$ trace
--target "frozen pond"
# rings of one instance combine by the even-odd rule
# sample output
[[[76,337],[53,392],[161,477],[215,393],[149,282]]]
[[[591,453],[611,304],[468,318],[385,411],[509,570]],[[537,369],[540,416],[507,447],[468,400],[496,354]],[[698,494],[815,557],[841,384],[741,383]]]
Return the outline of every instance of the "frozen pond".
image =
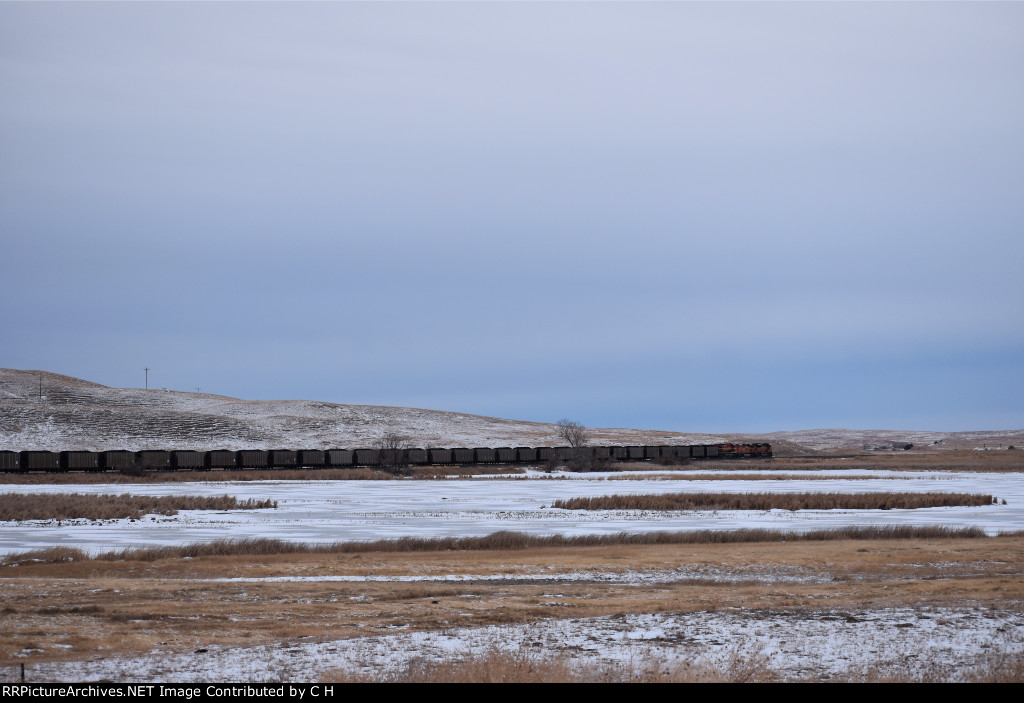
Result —
[[[724,529],[758,527],[806,530],[855,525],[941,525],[953,527],[978,526],[990,534],[1024,529],[1024,473],[991,473],[820,471],[830,480],[687,480],[683,471],[673,480],[613,480],[623,474],[546,474],[535,472],[520,478],[477,477],[468,479],[429,481],[296,481],[4,486],[5,493],[61,493],[231,496],[278,500],[278,509],[227,512],[191,511],[168,517],[151,515],[141,520],[0,523],[0,554],[57,545],[78,547],[94,552],[133,546],[168,545],[223,538],[270,537],[303,542],[326,542],[414,536],[480,536],[507,529],[540,535]],[[954,492],[992,494],[1001,504],[982,507],[855,511],[569,511],[549,508],[554,499],[615,494],[645,494],[702,491],[733,492],[868,492],[873,491]],[[845,472],[859,478],[842,478]]]

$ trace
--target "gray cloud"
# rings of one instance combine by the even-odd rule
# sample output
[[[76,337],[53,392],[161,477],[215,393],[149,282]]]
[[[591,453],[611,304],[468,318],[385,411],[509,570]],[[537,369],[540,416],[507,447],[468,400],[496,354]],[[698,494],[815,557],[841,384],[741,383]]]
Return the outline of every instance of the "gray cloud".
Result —
[[[141,366],[165,369],[164,385],[255,397],[285,396],[420,405],[541,419],[570,415],[590,423],[726,430],[831,425],[957,428],[1024,425],[1024,408],[1007,387],[1021,388],[1024,165],[1021,6],[1014,4],[448,4],[14,4],[0,4],[0,233],[7,284],[0,315],[11,335],[1,365],[46,368],[114,385],[137,385]],[[872,402],[895,388],[900,401]]]

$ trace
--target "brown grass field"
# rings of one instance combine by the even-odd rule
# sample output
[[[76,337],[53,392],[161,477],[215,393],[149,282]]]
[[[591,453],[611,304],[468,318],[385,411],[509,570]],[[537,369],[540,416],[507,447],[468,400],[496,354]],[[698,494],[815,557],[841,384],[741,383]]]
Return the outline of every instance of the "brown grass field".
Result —
[[[572,510],[658,510],[665,511],[688,510],[798,510],[865,509],[880,510],[959,506],[977,506],[993,504],[992,495],[952,493],[903,493],[885,492],[857,493],[714,493],[702,492],[643,495],[615,495],[554,500],[551,507]]]
[[[951,528],[931,526],[869,526],[839,528],[800,532],[759,528],[673,532],[660,531],[635,533],[536,536],[512,531],[501,531],[479,537],[403,537],[370,541],[323,543],[299,543],[270,538],[223,539],[170,546],[125,548],[91,555],[80,549],[64,546],[10,553],[0,559],[0,566],[14,567],[29,564],[55,564],[76,562],[147,561],[233,556],[256,557],[304,554],[341,554],[476,551],[509,551],[542,548],[572,548],[632,545],[660,545],[757,543],[809,541],[924,539],[986,539],[985,531],[977,527]]]
[[[5,635],[0,645],[0,663],[10,666],[56,660],[225,646],[248,646],[306,639],[340,639],[390,631],[397,626],[411,631],[529,622],[551,618],[682,611],[764,610],[797,612],[828,607],[850,610],[900,606],[965,606],[1003,610],[1021,610],[1024,585],[1019,566],[1024,560],[1024,534],[996,537],[760,542],[536,547],[455,551],[390,551],[179,557],[140,561],[91,560],[56,563],[22,563],[0,569],[4,598],[0,618]],[[819,582],[743,579],[728,581],[687,580],[635,585],[602,581],[602,574],[671,568],[683,565],[744,574],[754,565],[763,570],[813,569],[828,577]],[[268,582],[224,582],[211,579],[283,576],[443,576],[449,574],[475,574],[480,580],[408,583],[344,581]],[[559,583],[507,580],[486,581],[488,574],[541,574],[553,563],[561,570],[595,576]],[[737,671],[685,674],[744,681]],[[759,672],[757,680],[784,677],[784,672]],[[562,596],[554,611],[549,602],[553,586]],[[558,664],[557,653],[550,653],[546,666]]]
[[[1024,533],[988,537],[938,532],[877,535],[850,533],[831,539],[756,538],[643,543],[642,539],[533,542],[507,538],[476,544],[452,542],[428,548],[387,541],[350,550],[298,549],[283,543],[245,548],[172,549],[91,559],[72,549],[6,559],[0,567],[0,680],[16,681],[18,664],[25,664],[29,682],[40,664],[167,652],[191,652],[218,646],[247,647],[302,641],[333,641],[391,632],[446,631],[456,628],[647,613],[699,612],[792,613],[795,617],[827,608],[848,612],[885,608],[971,608],[983,612],[1024,612]],[[394,672],[323,671],[324,681],[792,681],[792,675],[755,656],[740,656],[719,667],[681,666],[667,671],[641,661],[630,667],[578,668],[570,651],[512,652],[493,650],[437,662],[415,661]],[[842,468],[868,469],[1021,471],[1021,463],[1002,451],[996,461],[982,452],[950,454],[923,457],[899,456],[905,464],[878,457],[842,462]],[[932,672],[924,675],[886,666],[849,675],[849,680],[1024,680],[1023,657],[993,650],[981,667],[967,672]],[[686,568],[733,577],[641,581],[608,580],[607,574],[644,573]],[[790,460],[757,464],[790,472],[836,466],[840,460]],[[461,581],[361,581],[343,579],[468,576]],[[218,580],[297,576],[341,579],[274,582]],[[526,577],[551,572],[552,567],[575,578],[539,580]],[[754,571],[776,574],[772,579],[754,578]],[[750,471],[751,463],[736,462],[736,470]]]

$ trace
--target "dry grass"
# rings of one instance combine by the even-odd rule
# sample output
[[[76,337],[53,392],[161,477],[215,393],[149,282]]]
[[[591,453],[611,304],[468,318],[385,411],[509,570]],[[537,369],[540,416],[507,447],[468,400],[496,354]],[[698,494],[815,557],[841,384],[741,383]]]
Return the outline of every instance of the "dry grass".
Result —
[[[647,495],[614,495],[582,498],[560,499],[553,502],[552,507],[570,510],[641,510],[664,511],[693,510],[768,510],[777,509],[790,510],[873,509],[878,510],[990,505],[995,501],[991,495],[956,493],[873,492],[867,493],[714,493],[703,492]]]
[[[495,648],[480,654],[461,657],[452,657],[439,661],[415,659],[398,669],[361,673],[338,671],[328,673],[322,681],[344,683],[555,683],[574,682],[578,680],[569,658],[564,655],[542,655],[523,650],[507,651]]]
[[[441,660],[415,659],[396,669],[361,673],[338,671],[329,672],[324,678],[324,682],[359,683],[680,683],[703,682],[769,682],[781,680],[780,676],[769,667],[767,658],[760,655],[748,655],[738,652],[721,663],[674,664],[670,665],[643,661],[626,664],[599,664],[577,661],[565,653],[547,653],[521,649],[509,650],[493,647],[480,653],[463,655],[452,655]]]
[[[436,480],[452,478],[462,478],[479,475],[497,476],[501,475],[518,476],[525,474],[525,468],[508,465],[483,465],[479,466],[441,466],[403,467],[401,477],[429,480]]]
[[[90,559],[89,554],[82,549],[63,546],[56,546],[47,548],[20,552],[16,554],[10,554],[1,561],[0,565],[7,566],[29,563],[36,563],[57,564],[78,561],[85,561]]]
[[[248,499],[243,501],[228,495],[218,497],[117,495],[57,494],[6,494],[0,494],[0,521],[57,520],[89,519],[93,520],[138,519],[148,514],[175,515],[181,510],[244,510],[277,508],[277,501]]]
[[[1024,652],[1009,653],[996,650],[990,650],[975,661],[955,668],[932,664],[914,670],[906,664],[872,665],[859,669],[852,669],[830,678],[830,682],[868,683],[1024,683]]]
[[[934,535],[903,539],[841,539],[759,542],[574,545],[456,551],[248,554],[134,561],[81,560],[73,550],[63,550],[51,564],[28,559],[0,570],[4,601],[0,614],[0,665],[102,657],[158,651],[192,652],[204,646],[251,647],[293,642],[358,638],[396,632],[439,631],[499,624],[526,624],[543,620],[656,613],[705,612],[792,613],[794,624],[826,607],[831,611],[908,607],[973,609],[980,613],[1019,610],[1024,602],[1024,534],[965,540],[938,529]],[[736,661],[757,673],[755,652]],[[666,578],[632,581],[626,575],[663,573]],[[882,673],[854,672],[860,679]],[[424,581],[395,582],[409,577]]]
[[[449,656],[439,660],[415,659],[396,669],[368,672],[334,671],[325,674],[324,682],[357,683],[753,683],[803,681],[773,667],[769,657],[760,652],[747,652],[739,647],[720,660],[669,663],[643,660],[622,664],[599,663],[575,660],[565,653],[536,652],[522,649],[508,650],[493,647],[480,653]],[[898,683],[921,682],[1024,683],[1024,655],[990,652],[975,663],[952,669],[936,666],[916,670],[905,664],[874,665],[862,670],[851,670],[830,678],[833,682],[885,682]]]
[[[542,548],[574,548],[631,545],[686,545],[833,541],[842,540],[969,539],[986,538],[985,531],[977,527],[903,526],[848,527],[802,532],[757,528],[676,532],[618,533],[613,535],[539,536],[511,531],[502,531],[479,537],[445,537],[423,538],[408,537],[360,542],[341,542],[322,544],[292,542],[270,538],[225,539],[171,546],[128,548],[101,553],[91,558],[96,561],[132,561],[151,562],[159,560],[224,556],[266,556],[296,554],[324,555],[341,554],[522,550]],[[8,554],[0,562],[0,566],[14,566],[31,562],[60,562],[89,559],[84,551],[59,547]]]

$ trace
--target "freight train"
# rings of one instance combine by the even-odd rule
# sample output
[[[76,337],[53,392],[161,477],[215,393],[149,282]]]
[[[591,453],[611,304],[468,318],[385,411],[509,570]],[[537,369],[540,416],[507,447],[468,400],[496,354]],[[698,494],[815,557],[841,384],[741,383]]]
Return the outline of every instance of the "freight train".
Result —
[[[177,471],[187,470],[314,469],[368,467],[476,465],[525,465],[564,461],[598,463],[654,461],[671,464],[694,459],[772,458],[771,444],[728,444],[657,446],[446,448],[373,448],[306,450],[222,450],[66,451],[0,451],[0,473],[34,472]]]

